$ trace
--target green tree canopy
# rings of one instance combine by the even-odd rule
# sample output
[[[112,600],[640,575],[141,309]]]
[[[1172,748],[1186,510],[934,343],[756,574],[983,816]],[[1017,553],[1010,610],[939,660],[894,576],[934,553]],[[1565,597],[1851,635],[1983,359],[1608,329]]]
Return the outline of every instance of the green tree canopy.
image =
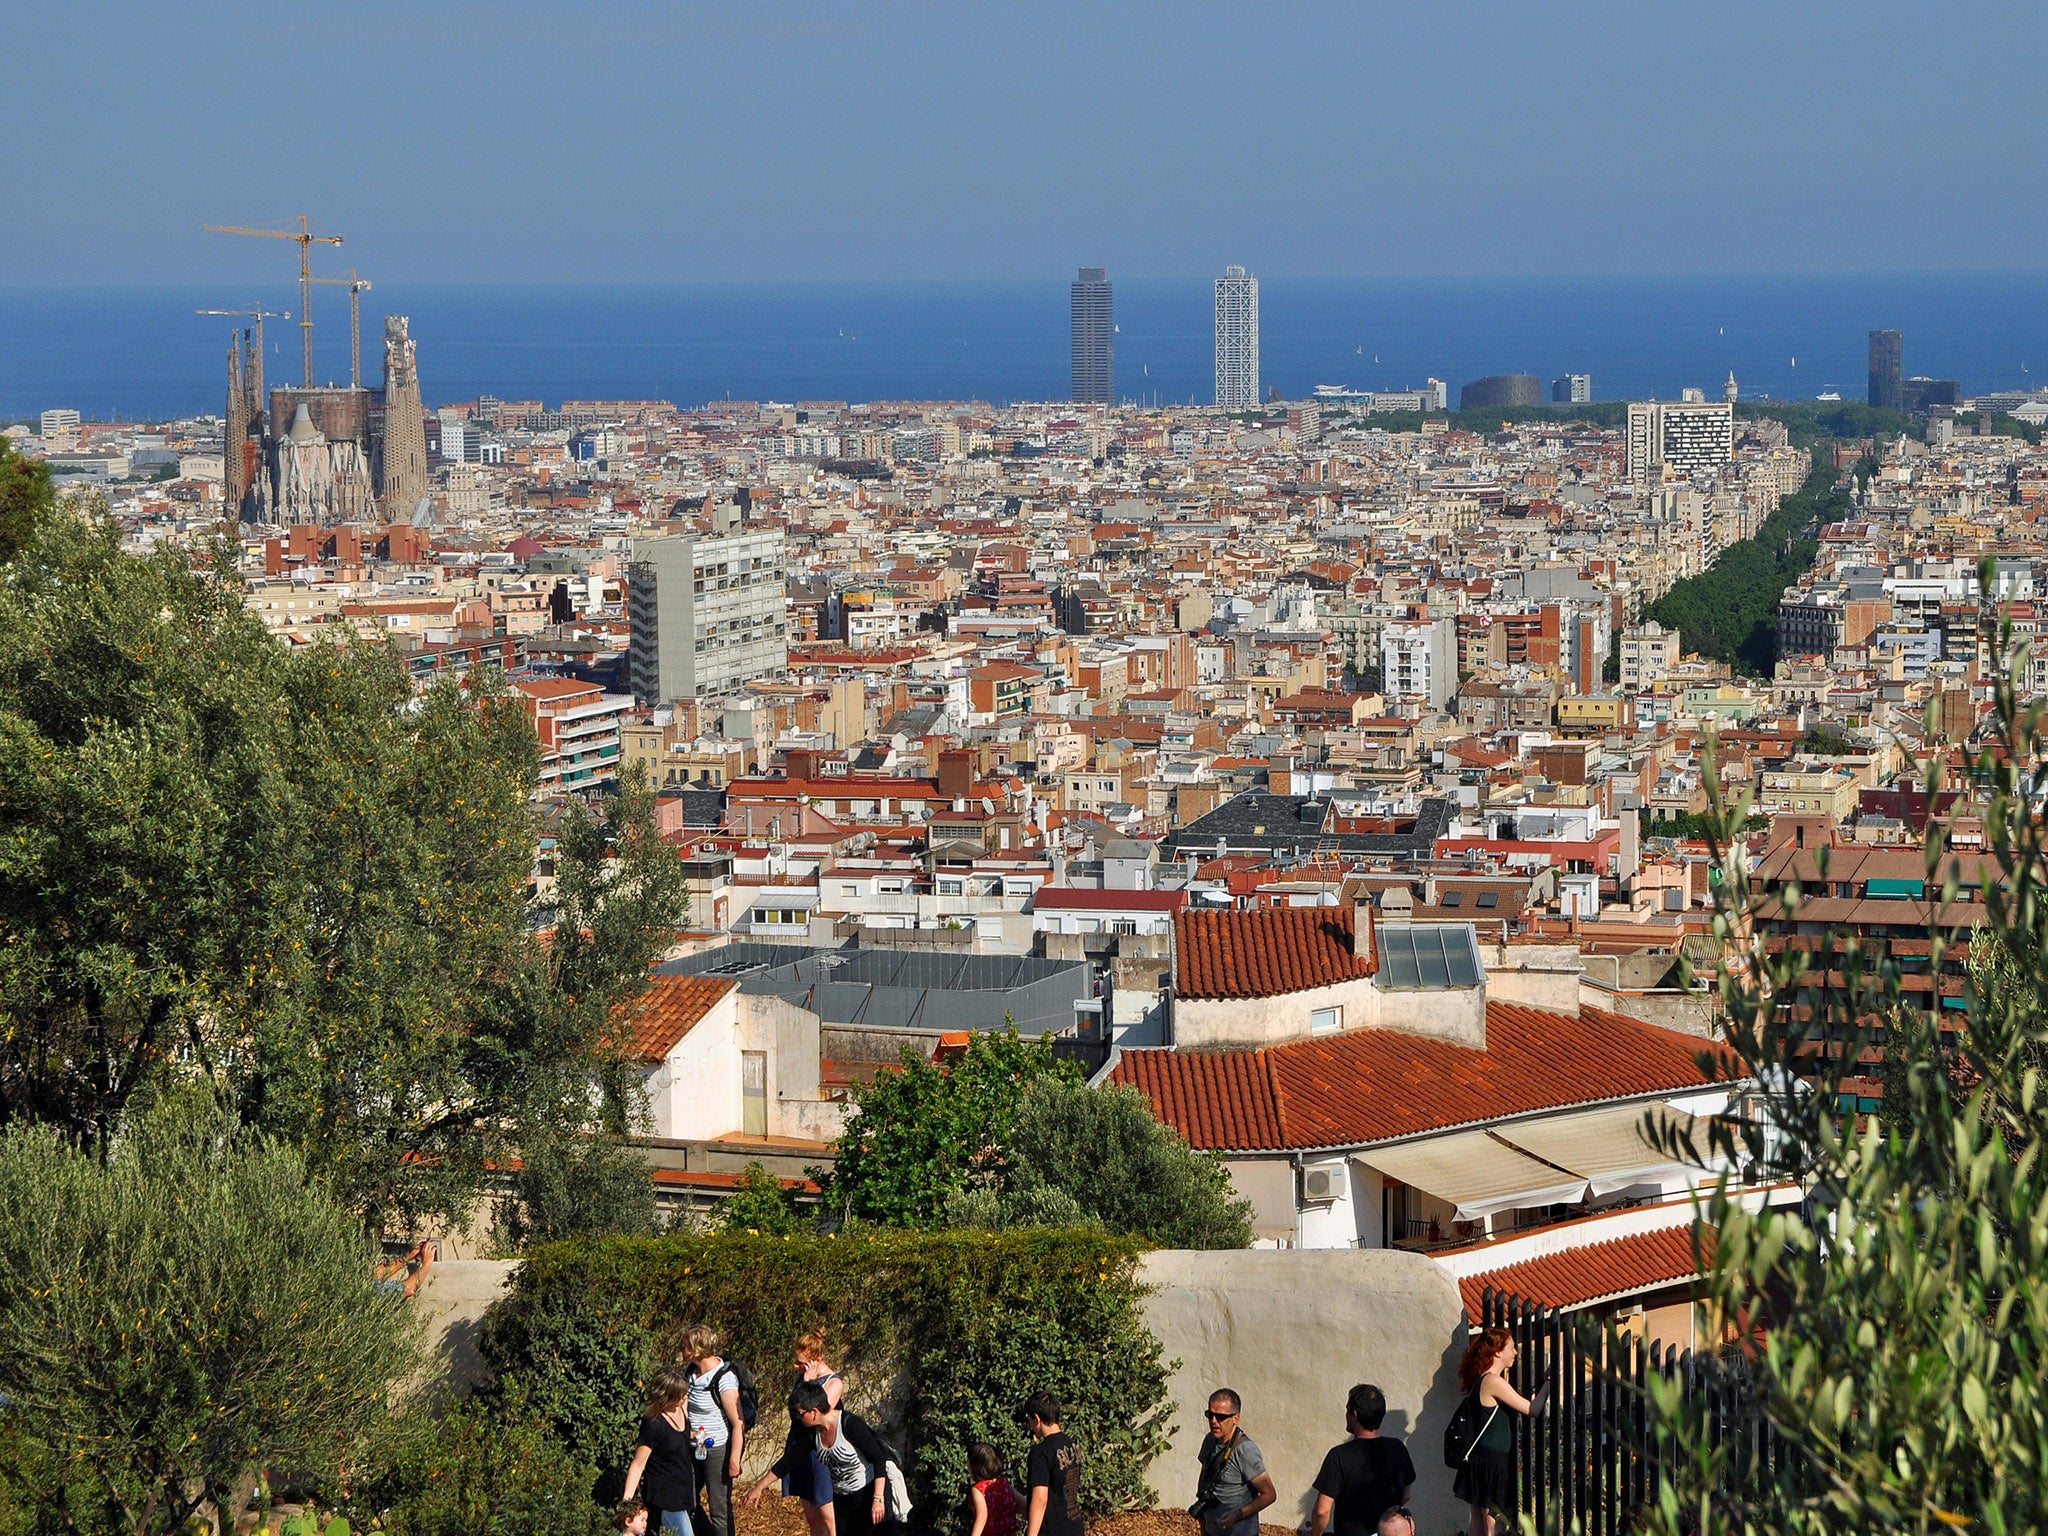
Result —
[[[126,1531],[138,1536],[177,1532],[203,1503],[234,1513],[244,1505],[252,1476],[267,1466],[330,1481],[384,1430],[392,1387],[415,1359],[412,1314],[376,1285],[357,1217],[310,1178],[299,1153],[245,1132],[202,1091],[165,1100],[118,1132],[105,1162],[74,1147],[51,1126],[17,1123],[0,1136],[0,1378],[12,1440],[0,1462],[10,1495],[57,1529]]]
[[[35,530],[49,514],[55,503],[50,472],[45,463],[22,456],[6,438],[0,438],[0,564],[10,560],[20,548],[28,543]]]
[[[945,1225],[949,1199],[967,1188],[996,1188],[1011,1157],[1012,1128],[1018,1104],[1030,1083],[1049,1078],[1079,1080],[1079,1067],[1055,1057],[1049,1039],[1025,1040],[1013,1029],[1004,1033],[973,1032],[964,1051],[936,1065],[906,1046],[897,1070],[884,1071],[854,1091],[854,1109],[837,1144],[835,1165],[828,1181],[827,1205],[834,1212],[878,1224],[927,1228]]]
[[[0,1121],[42,1120],[105,1149],[138,1094],[176,1067],[217,1083],[246,1122],[294,1142],[372,1226],[465,1210],[493,1159],[512,1156],[524,1141],[589,1129],[594,1093],[613,1132],[630,1109],[611,1026],[612,1004],[640,982],[681,909],[681,869],[652,829],[651,793],[633,788],[595,816],[573,808],[562,833],[556,894],[530,902],[537,744],[524,713],[494,673],[416,691],[401,658],[381,643],[341,642],[287,650],[247,610],[231,572],[195,569],[175,550],[126,555],[112,524],[61,513],[45,518],[0,581]]]
[[[1176,1131],[1158,1121],[1145,1095],[1122,1085],[1092,1088],[1066,1078],[1033,1082],[1022,1098],[1012,1128],[1012,1150],[1005,1177],[1005,1204],[1010,1212],[1022,1212],[1054,1193],[1073,1203],[1083,1219],[1166,1248],[1241,1248],[1250,1244],[1249,1202],[1235,1196],[1221,1160],[1191,1148]]]

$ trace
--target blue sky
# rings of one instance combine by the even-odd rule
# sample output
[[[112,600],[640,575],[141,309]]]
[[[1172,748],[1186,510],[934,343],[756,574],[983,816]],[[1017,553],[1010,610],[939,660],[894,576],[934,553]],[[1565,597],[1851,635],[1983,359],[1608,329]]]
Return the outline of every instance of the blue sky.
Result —
[[[302,211],[349,241],[325,266],[356,264],[379,282],[1042,278],[1087,262],[1125,276],[1198,277],[1240,260],[1265,276],[2017,270],[2048,268],[2048,136],[2040,132],[2044,46],[2038,7],[1868,4],[1287,5],[643,4],[86,4],[14,8],[0,29],[0,285],[274,280],[292,270],[290,247],[200,234],[202,222],[281,225]]]

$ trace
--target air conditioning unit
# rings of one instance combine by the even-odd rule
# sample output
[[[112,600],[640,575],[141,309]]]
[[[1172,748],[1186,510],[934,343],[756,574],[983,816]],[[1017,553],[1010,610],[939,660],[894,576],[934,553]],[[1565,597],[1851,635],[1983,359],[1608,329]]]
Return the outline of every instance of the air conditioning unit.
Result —
[[[1341,1165],[1305,1168],[1302,1177],[1303,1197],[1306,1202],[1332,1202],[1344,1197],[1344,1171]]]

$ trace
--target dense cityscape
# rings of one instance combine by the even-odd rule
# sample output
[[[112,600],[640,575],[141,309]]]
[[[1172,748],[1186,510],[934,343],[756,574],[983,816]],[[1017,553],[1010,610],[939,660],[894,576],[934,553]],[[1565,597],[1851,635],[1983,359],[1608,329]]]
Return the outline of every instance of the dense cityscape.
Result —
[[[2048,1528],[2048,898],[2048,412],[2033,145],[2021,18],[1501,11],[1490,15],[692,6],[525,17],[160,15],[114,2],[119,26],[42,13],[9,25],[30,139],[8,141],[20,241],[0,243],[0,1536],[1501,1536],[1506,1531],[1771,1536]]]

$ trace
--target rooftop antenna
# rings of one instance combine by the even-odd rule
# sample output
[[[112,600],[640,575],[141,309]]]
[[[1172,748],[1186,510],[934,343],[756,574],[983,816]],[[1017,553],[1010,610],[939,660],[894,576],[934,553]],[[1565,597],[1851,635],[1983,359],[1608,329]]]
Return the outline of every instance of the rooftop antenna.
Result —
[[[300,215],[300,231],[282,231],[233,226],[202,225],[205,231],[252,237],[283,239],[298,242],[300,249],[301,318],[303,365],[303,385],[307,390],[313,387],[312,323],[310,313],[312,277],[310,271],[310,245],[314,243],[343,244],[342,236],[314,236],[310,234],[307,216]]]

